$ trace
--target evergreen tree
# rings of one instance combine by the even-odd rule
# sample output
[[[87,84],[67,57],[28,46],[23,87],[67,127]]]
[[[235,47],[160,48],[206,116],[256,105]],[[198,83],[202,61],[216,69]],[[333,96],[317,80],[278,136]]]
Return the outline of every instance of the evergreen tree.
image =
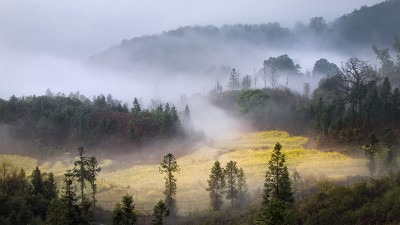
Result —
[[[242,207],[246,204],[248,192],[248,186],[247,188],[246,178],[244,172],[242,168],[239,168],[237,176],[238,194],[239,206]]]
[[[188,131],[192,131],[193,129],[193,125],[192,123],[190,110],[188,104],[186,104],[185,107],[185,109],[183,113],[182,120],[182,124],[183,128],[187,130]]]
[[[261,213],[261,220],[258,224],[269,225],[286,225],[290,224],[286,222],[287,213],[286,212],[287,207],[287,203],[280,199],[275,197],[271,197],[273,198],[270,198],[269,202],[266,206],[262,208]]]
[[[43,195],[44,193],[44,184],[43,179],[41,173],[41,172],[37,166],[34,171],[33,171],[31,176],[32,178],[31,182],[33,189],[32,191],[34,195],[39,195],[39,194]]]
[[[382,105],[385,119],[391,119],[390,116],[391,111],[393,102],[392,95],[392,91],[391,84],[387,76],[385,78],[382,84],[380,85],[379,94],[380,101],[381,101],[383,105]]]
[[[228,89],[231,90],[239,90],[240,86],[240,80],[239,76],[240,76],[238,72],[237,72],[234,67],[231,72],[228,85]]]
[[[369,169],[371,176],[373,176],[375,171],[376,171],[376,163],[375,158],[377,153],[379,152],[380,148],[378,145],[379,142],[374,133],[373,133],[369,136],[368,140],[368,144],[362,146],[364,153],[368,160],[367,164],[367,168]]]
[[[65,205],[62,200],[58,198],[55,198],[51,200],[47,213],[45,224],[50,225],[67,225],[67,221],[65,217],[67,213]]]
[[[88,169],[87,167],[88,177],[87,175],[92,191],[92,198],[93,210],[93,214],[95,214],[96,206],[96,200],[97,186],[96,182],[98,174],[101,170],[101,167],[99,167],[96,157],[92,156],[91,156],[88,161]]]
[[[81,213],[77,204],[76,188],[73,186],[74,174],[71,170],[67,170],[67,171],[64,175],[64,190],[61,199],[65,206],[65,214],[64,218],[67,225],[73,225],[78,224],[82,222]]]
[[[268,169],[265,176],[265,179],[263,195],[263,206],[267,205],[272,197],[276,198],[280,200],[288,203],[292,203],[294,201],[288,169],[285,163],[285,154],[281,153],[282,146],[278,143],[276,143],[270,160],[268,164]]]
[[[278,143],[276,143],[270,160],[268,164],[268,169],[266,173],[264,186],[263,199],[261,211],[260,215],[262,224],[275,224],[279,225],[290,224],[293,222],[287,222],[290,217],[289,209],[294,201],[288,169],[285,163],[285,155],[281,152],[282,146]]]
[[[242,90],[247,90],[251,88],[252,78],[251,76],[247,74],[247,75],[244,76],[242,80],[241,87]]]
[[[233,208],[233,201],[238,198],[238,186],[237,179],[238,171],[239,171],[236,165],[236,162],[232,161],[228,162],[224,170],[224,174],[226,181],[226,199],[231,200],[231,208]]]
[[[113,225],[132,225],[136,224],[137,220],[137,214],[135,210],[135,206],[132,195],[127,194],[123,196],[122,200],[122,204],[120,203],[116,203],[112,215],[112,219]]]
[[[50,172],[47,177],[44,181],[43,183],[44,189],[44,197],[48,200],[50,200],[57,197],[58,194],[57,189],[57,185],[55,181],[54,174]]]
[[[209,177],[207,190],[209,193],[211,206],[214,211],[219,210],[223,204],[223,198],[225,186],[225,180],[224,171],[222,167],[221,169],[220,162],[216,160],[211,170],[211,173]]]
[[[123,224],[126,225],[132,225],[136,224],[137,218],[137,216],[135,210],[135,204],[133,204],[133,197],[130,195],[127,194],[123,196],[122,202],[123,220]]]
[[[176,213],[176,200],[175,198],[177,187],[176,183],[177,181],[173,174],[173,173],[181,171],[178,165],[174,156],[170,153],[166,154],[164,157],[163,161],[160,165],[159,170],[161,174],[166,173],[165,182],[165,190],[163,193],[165,196],[165,203],[171,215],[175,215]]]
[[[76,150],[78,150],[79,158],[78,160],[74,162],[74,166],[73,173],[74,177],[76,178],[80,185],[81,195],[81,199],[83,202],[84,196],[84,188],[86,187],[85,180],[87,180],[88,174],[88,159],[84,154],[85,151],[83,147],[80,147]]]
[[[123,222],[124,213],[122,209],[121,205],[118,201],[118,203],[116,203],[112,214],[112,224],[115,225],[124,225]]]
[[[400,122],[400,91],[398,87],[396,87],[393,92],[393,96],[392,97],[393,101],[392,114],[395,124],[396,123]]]
[[[153,225],[162,225],[163,223],[163,218],[164,218],[169,215],[169,212],[165,204],[161,199],[154,207],[153,210],[153,216],[154,218],[152,222]]]

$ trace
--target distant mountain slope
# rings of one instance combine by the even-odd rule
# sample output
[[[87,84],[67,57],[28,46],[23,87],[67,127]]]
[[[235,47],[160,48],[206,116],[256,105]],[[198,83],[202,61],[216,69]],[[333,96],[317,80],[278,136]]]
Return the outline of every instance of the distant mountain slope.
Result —
[[[389,0],[370,7],[364,6],[359,9],[352,12],[341,17],[336,20],[332,28],[333,31],[338,33],[342,38],[344,40],[354,43],[369,45],[373,44],[391,46],[393,42],[393,38],[396,36],[400,36],[400,0]]]
[[[205,26],[183,27],[157,35],[139,37],[128,40],[122,40],[120,45],[112,47],[104,52],[92,57],[89,61],[92,63],[109,66],[115,69],[128,69],[135,66],[137,67],[144,66],[164,68],[168,70],[185,72],[189,71],[198,70],[204,71],[214,64],[220,65],[226,62],[226,57],[221,58],[221,51],[226,52],[231,55],[240,54],[241,50],[246,51],[247,45],[256,46],[262,45],[275,46],[280,46],[284,43],[288,43],[293,42],[293,37],[289,29],[281,27],[278,22],[269,24],[253,25],[226,25],[219,28],[214,26]]]
[[[262,65],[262,61],[268,57],[293,52],[310,52],[312,48],[328,52],[337,51],[349,56],[362,49],[371,48],[372,43],[381,46],[391,46],[394,36],[400,36],[400,0],[390,0],[370,7],[364,6],[335,20],[333,23],[325,24],[323,30],[313,30],[311,26],[303,26],[301,31],[297,28],[292,30],[282,27],[277,23],[254,25],[226,25],[221,27],[205,26],[183,27],[157,35],[137,37],[130,40],[123,40],[120,44],[90,58],[90,64],[119,70],[146,69],[156,69],[164,71],[185,72],[198,72],[203,73],[220,68],[235,67],[239,67],[245,64],[256,65]],[[303,58],[308,57],[304,54]]]

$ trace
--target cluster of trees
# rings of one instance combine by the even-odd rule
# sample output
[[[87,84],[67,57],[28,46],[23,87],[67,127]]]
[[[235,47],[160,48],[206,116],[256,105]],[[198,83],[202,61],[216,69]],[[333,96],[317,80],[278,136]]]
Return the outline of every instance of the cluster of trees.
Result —
[[[48,208],[54,198],[56,198],[58,193],[54,175],[52,173],[42,174],[37,166],[30,176],[26,176],[24,169],[18,169],[15,165],[8,161],[2,161],[0,164],[0,203],[1,207],[0,212],[0,224],[9,225],[15,225],[34,224],[41,225],[46,219]]]
[[[159,136],[163,136],[172,137],[176,136],[182,132],[182,127],[178,115],[178,113],[174,105],[171,108],[168,102],[164,105],[160,103],[152,109],[142,109],[136,97],[133,102],[133,107],[131,110],[131,117],[129,123],[129,139],[133,141],[139,141],[143,139]],[[188,105],[184,114],[185,122],[190,124],[190,121],[186,121],[189,116],[190,119],[190,113]]]
[[[234,208],[234,200],[238,200],[237,201],[236,207],[242,208],[246,205],[248,197],[246,180],[244,172],[242,168],[237,167],[237,163],[233,161],[228,162],[225,168],[222,168],[219,161],[215,161],[210,174],[208,182],[208,186],[207,191],[209,192],[211,208],[215,211],[220,210],[224,202],[223,197],[231,201],[231,208]]]
[[[164,157],[162,162],[160,165],[159,170],[161,174],[166,174],[165,178],[165,189],[163,193],[165,196],[165,200],[159,200],[157,204],[153,207],[153,218],[152,225],[162,225],[165,217],[169,216],[175,219],[177,214],[176,196],[177,188],[177,180],[173,174],[181,171],[174,156],[170,153],[166,154]],[[123,196],[122,203],[117,203],[113,211],[112,220],[113,225],[133,225],[137,223],[138,216],[138,212],[135,208],[135,204],[133,202],[133,197],[127,194]]]
[[[95,157],[87,157],[83,155],[84,151],[83,148],[78,148],[79,152],[79,159],[76,160],[74,169],[66,172],[64,178],[64,186],[60,196],[53,173],[41,173],[38,167],[33,171],[31,176],[27,177],[23,168],[18,172],[16,167],[12,163],[5,161],[1,162],[0,167],[1,176],[0,181],[1,185],[0,189],[1,197],[0,224],[20,225],[31,224],[42,225],[40,224],[62,225],[93,224],[95,217],[95,208],[97,190],[96,181],[100,168]],[[84,192],[87,183],[89,183],[91,192],[89,199]],[[81,195],[78,197],[76,193],[76,183],[79,183],[81,190]]]
[[[59,198],[58,196],[51,201],[47,211],[46,224],[68,225],[83,224],[92,224],[95,222],[96,214],[96,200],[97,186],[96,182],[98,174],[101,170],[98,164],[97,160],[94,156],[88,157],[84,155],[85,151],[83,147],[78,147],[78,157],[74,164],[74,168],[71,170],[67,170],[64,175],[63,184],[63,189]],[[80,194],[77,194],[77,185],[80,189]],[[86,190],[88,183],[90,191]]]
[[[367,139],[372,133],[376,133],[378,139],[393,142],[388,136],[393,135],[393,132],[400,121],[400,94],[399,90],[400,72],[400,39],[396,38],[393,47],[397,54],[397,59],[392,61],[388,48],[384,49],[373,48],[378,58],[381,62],[381,67],[377,70],[371,64],[355,57],[350,59],[339,67],[324,58],[316,60],[312,73],[322,77],[318,86],[310,97],[310,87],[309,83],[304,83],[304,94],[299,94],[286,87],[282,88],[277,85],[278,76],[291,68],[292,73],[296,71],[296,66],[288,56],[284,55],[264,61],[263,69],[254,71],[252,78],[249,82],[255,85],[253,89],[240,88],[239,81],[236,70],[232,70],[227,92],[212,91],[210,97],[212,103],[229,111],[238,113],[253,122],[258,129],[284,129],[297,132],[303,132],[313,129],[321,134],[323,141],[329,139],[324,137],[332,137],[336,140],[344,142],[360,141],[366,143]],[[264,89],[257,89],[256,83],[258,78],[262,78]],[[268,79],[271,84],[266,88]]]
[[[397,29],[393,29],[400,21],[400,17],[397,15],[400,8],[400,0],[389,0],[370,7],[364,6],[355,10],[351,13],[344,15],[336,20],[328,31],[330,34],[334,33],[338,34],[345,40],[354,47],[357,42],[358,45],[367,44],[369,45],[374,44],[381,44],[388,46],[391,42],[393,37],[400,35]],[[352,47],[349,45],[343,45],[345,46]]]
[[[310,106],[310,116],[316,129],[325,135],[330,135],[344,141],[365,140],[374,131],[381,134],[390,132],[399,122],[400,91],[398,87],[393,89],[391,83],[387,77],[381,81],[381,78],[375,70],[367,63],[356,58],[351,58],[344,66],[340,72],[334,75],[326,77],[320,81],[319,87],[315,90],[313,102]]]
[[[120,101],[116,100],[110,95],[106,97],[102,95],[97,96],[90,100],[78,93],[71,93],[68,97],[63,94],[59,93],[55,95],[48,90],[45,96],[33,96],[17,98],[13,96],[8,100],[0,99],[0,124],[4,124],[8,125],[12,137],[23,140],[35,149],[41,150],[41,153],[52,153],[61,149],[68,144],[74,143],[83,144],[89,146],[95,146],[101,144],[106,144],[116,146],[121,146],[140,143],[161,136],[170,138],[182,135],[183,131],[176,107],[167,104],[160,103],[150,109],[142,109],[136,98],[133,103],[133,107],[130,111],[126,104],[122,104]],[[184,115],[185,119],[184,123],[190,123],[190,112],[188,108]]]

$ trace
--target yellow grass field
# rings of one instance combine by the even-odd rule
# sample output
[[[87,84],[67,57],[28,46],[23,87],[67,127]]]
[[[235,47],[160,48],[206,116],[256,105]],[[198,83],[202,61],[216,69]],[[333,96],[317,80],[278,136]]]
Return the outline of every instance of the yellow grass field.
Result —
[[[238,166],[244,170],[250,191],[262,189],[264,177],[272,150],[276,142],[280,142],[283,147],[283,152],[286,156],[286,161],[290,171],[296,170],[304,177],[310,176],[336,179],[357,175],[368,175],[365,159],[355,159],[337,152],[325,152],[315,149],[308,149],[304,147],[308,142],[307,138],[299,136],[290,136],[287,132],[279,131],[269,131],[265,132],[243,133],[234,133],[227,135],[219,141],[211,146],[204,146],[185,156],[176,159],[181,169],[180,173],[176,175],[177,181],[177,200],[180,215],[196,211],[206,210],[209,206],[208,194],[206,190],[208,177],[215,160],[219,160],[224,167],[229,160],[236,161]],[[164,188],[164,177],[158,170],[159,164],[137,165],[111,172],[107,169],[115,166],[114,160],[109,159],[100,161],[105,172],[100,173],[98,180],[99,193],[97,197],[99,206],[112,210],[116,202],[120,200],[125,193],[133,194],[137,208],[141,213],[149,214],[158,200],[163,198],[162,192]],[[71,157],[66,156],[66,159],[51,163],[47,161],[39,166],[42,171],[52,172],[60,176],[67,170],[73,167]],[[25,157],[20,157],[27,164],[26,168],[34,168],[36,160]],[[5,157],[19,157],[0,155],[0,160]],[[164,155],[160,155],[161,162]]]

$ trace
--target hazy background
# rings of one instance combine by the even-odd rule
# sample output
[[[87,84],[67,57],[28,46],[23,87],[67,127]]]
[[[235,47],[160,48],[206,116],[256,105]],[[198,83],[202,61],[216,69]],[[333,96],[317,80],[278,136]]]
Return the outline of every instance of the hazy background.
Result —
[[[154,34],[188,25],[217,25],[242,23],[255,24],[273,22],[279,22],[282,26],[291,27],[299,20],[307,25],[309,18],[316,16],[323,16],[328,22],[365,4],[369,6],[381,1],[378,0],[328,1],[313,0],[291,1],[287,0],[273,1],[263,1],[259,0],[249,1],[188,1],[184,0],[164,1],[107,1],[103,0],[91,1],[86,0],[78,1],[56,1],[50,0],[36,1],[2,0],[0,4],[0,79],[0,98],[8,99],[13,94],[17,96],[37,94],[44,94],[47,87],[56,92],[62,92],[66,93],[78,91],[85,95],[90,96],[101,93],[112,93],[115,98],[130,102],[134,96],[148,96],[163,95],[161,88],[167,81],[158,83],[134,79],[123,78],[114,74],[106,74],[101,71],[90,72],[81,68],[82,62],[92,55],[102,51],[113,45],[118,44],[121,40],[149,34]],[[189,80],[168,81],[174,85],[173,95],[185,92]],[[209,81],[202,84],[195,81],[198,88],[189,88],[193,93],[206,91]],[[259,55],[255,53],[250,61],[262,62],[268,55]],[[135,71],[149,77],[150,73],[159,73],[155,67],[149,71]],[[302,53],[288,55],[296,60],[301,57]],[[307,65],[313,63],[315,59],[310,59]]]

